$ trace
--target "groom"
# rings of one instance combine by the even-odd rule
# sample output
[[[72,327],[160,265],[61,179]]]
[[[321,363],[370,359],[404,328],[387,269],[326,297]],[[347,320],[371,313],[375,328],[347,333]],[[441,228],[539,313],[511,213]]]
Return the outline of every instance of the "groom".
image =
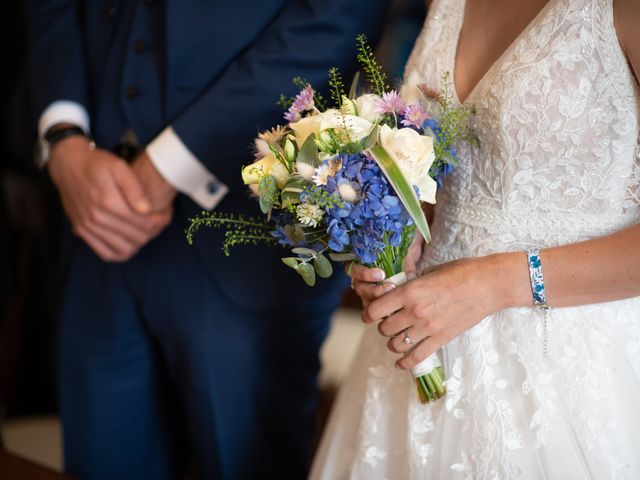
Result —
[[[311,290],[279,262],[283,250],[239,246],[228,259],[221,254],[222,232],[210,231],[198,235],[194,249],[186,245],[183,232],[189,218],[203,209],[259,214],[240,181],[240,166],[251,161],[251,141],[258,131],[282,122],[282,113],[274,104],[281,92],[292,94],[291,78],[298,75],[318,86],[325,84],[327,67],[338,66],[348,79],[353,73],[355,34],[366,33],[374,40],[384,16],[387,0],[246,0],[242,1],[150,0],[27,0],[32,98],[39,122],[41,157],[57,187],[75,237],[68,242],[63,263],[65,292],[59,338],[59,396],[64,435],[65,466],[68,472],[84,479],[170,479],[193,475],[205,479],[304,478],[309,451],[316,395],[317,354],[343,285],[341,281],[327,282]]]

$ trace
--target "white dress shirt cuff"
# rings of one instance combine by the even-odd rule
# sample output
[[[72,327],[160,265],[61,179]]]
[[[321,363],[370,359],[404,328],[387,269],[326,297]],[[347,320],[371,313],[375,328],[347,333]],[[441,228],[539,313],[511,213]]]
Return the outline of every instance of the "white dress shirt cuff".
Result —
[[[47,131],[56,124],[67,123],[80,127],[88,136],[90,132],[90,122],[87,110],[80,104],[73,101],[63,100],[59,100],[50,104],[41,115],[38,122],[38,137],[40,148],[40,154],[36,159],[37,164],[42,168],[50,161],[48,144],[44,138]]]
[[[49,105],[40,116],[38,124],[38,130],[40,139],[42,139],[47,131],[53,126],[62,123],[67,123],[75,125],[83,129],[87,135],[90,131],[90,124],[88,112],[82,105],[76,102],[64,100],[58,100]]]
[[[152,163],[166,181],[179,191],[189,196],[204,209],[211,210],[217,205],[228,192],[228,187],[214,176],[190,151],[171,127],[167,127],[146,147],[146,151]]]

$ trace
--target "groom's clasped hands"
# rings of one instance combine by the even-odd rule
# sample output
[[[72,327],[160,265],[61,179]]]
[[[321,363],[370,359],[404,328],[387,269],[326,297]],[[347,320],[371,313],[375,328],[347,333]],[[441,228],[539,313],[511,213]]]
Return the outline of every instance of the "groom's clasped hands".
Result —
[[[425,269],[421,274],[417,275],[417,263],[421,257],[424,241],[418,235],[405,261],[404,270],[407,275],[407,283],[397,286],[384,281],[385,276],[383,270],[353,264],[346,270],[353,282],[353,288],[363,301],[362,321],[367,324],[377,323],[378,330],[382,336],[389,338],[387,348],[393,352],[404,354],[395,364],[400,369],[411,369],[440,348],[493,313],[518,304],[520,298],[530,294],[526,289],[527,283],[526,270],[512,267],[518,262],[517,254],[504,254],[462,259]]]
[[[145,153],[140,154],[130,166],[121,158],[106,150],[92,147],[88,139],[81,136],[74,136],[61,142],[52,149],[49,170],[54,182],[60,191],[63,207],[69,219],[75,234],[84,240],[102,260],[112,262],[123,262],[134,256],[139,250],[167,227],[171,220],[173,212],[172,206],[176,192],[155,169]]]

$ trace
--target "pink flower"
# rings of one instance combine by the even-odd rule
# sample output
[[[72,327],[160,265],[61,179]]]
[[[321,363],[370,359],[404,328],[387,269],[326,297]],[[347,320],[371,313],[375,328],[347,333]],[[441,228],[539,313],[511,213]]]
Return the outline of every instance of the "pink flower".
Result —
[[[307,85],[295,98],[293,103],[287,112],[283,117],[290,123],[294,122],[300,119],[300,113],[301,113],[307,110],[311,110],[315,108],[314,99],[314,91],[310,85]]]
[[[401,124],[406,127],[412,126],[418,129],[422,128],[423,122],[430,117],[428,113],[423,106],[418,103],[414,103],[405,108],[402,114],[404,118],[401,120]]]
[[[383,94],[382,98],[376,101],[376,113],[383,114],[398,114],[402,112],[406,107],[405,103],[400,97],[396,89],[391,91]]]

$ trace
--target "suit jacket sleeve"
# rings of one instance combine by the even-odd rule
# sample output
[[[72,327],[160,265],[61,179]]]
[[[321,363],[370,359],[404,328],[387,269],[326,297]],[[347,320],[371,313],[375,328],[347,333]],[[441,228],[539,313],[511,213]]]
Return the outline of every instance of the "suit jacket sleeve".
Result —
[[[295,89],[290,82],[294,76],[301,76],[317,87],[324,87],[327,82],[327,70],[331,67],[341,68],[348,86],[354,70],[356,57],[355,38],[358,33],[366,33],[373,41],[379,33],[388,4],[388,0],[290,0],[275,19],[246,51],[232,62],[216,82],[212,85],[172,122],[173,129],[191,152],[225,183],[230,186],[238,185],[240,165],[251,161],[250,142],[261,129],[284,123],[282,110],[274,104],[282,93],[293,93]]]
[[[58,100],[64,100],[76,103],[89,110],[86,91],[86,74],[82,36],[80,27],[78,2],[73,0],[25,0],[24,4],[28,38],[28,64],[32,103],[36,118],[40,116],[49,105]]]

